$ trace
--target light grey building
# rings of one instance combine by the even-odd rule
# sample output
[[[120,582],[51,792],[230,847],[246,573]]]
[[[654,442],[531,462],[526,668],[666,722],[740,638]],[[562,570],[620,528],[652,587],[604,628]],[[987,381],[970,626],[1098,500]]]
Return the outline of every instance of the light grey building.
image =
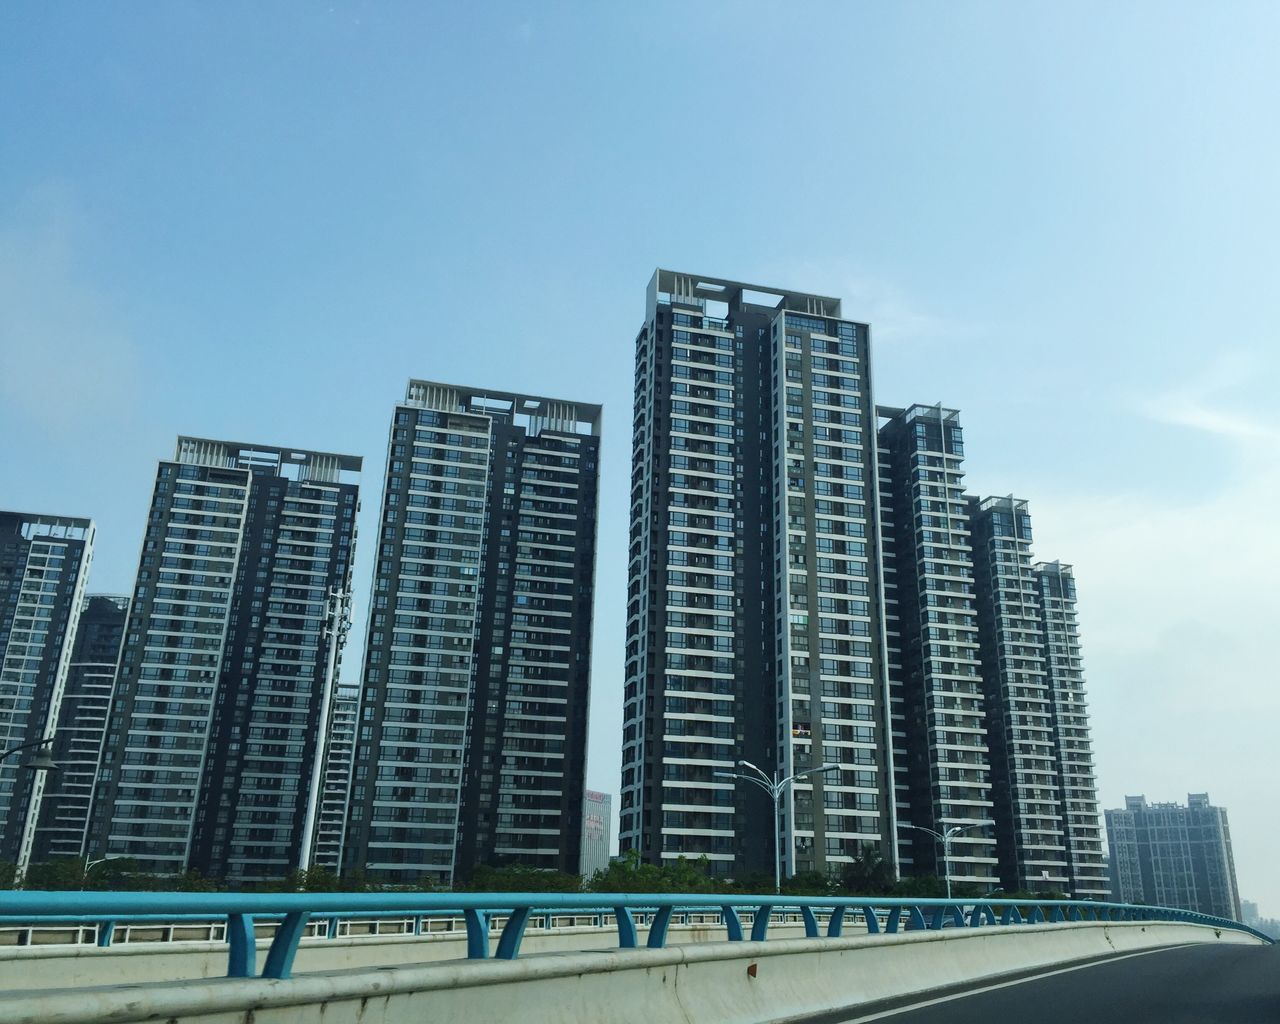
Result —
[[[350,590],[360,458],[267,445],[181,437],[173,458],[160,461],[144,536],[94,805],[91,843],[95,856],[132,857],[155,874],[193,870],[239,883],[280,879],[302,863],[312,774],[317,768],[321,710],[340,663],[332,620],[338,595]]]
[[[611,834],[612,798],[610,794],[591,790],[584,790],[584,804],[580,872],[584,879],[589,880],[599,871],[608,868],[612,853]]]
[[[1189,794],[1187,804],[1165,803],[1148,804],[1144,796],[1127,796],[1124,809],[1109,809],[1105,812],[1114,894],[1120,901],[1195,910],[1205,914],[1241,920],[1241,909],[1226,809],[1212,805],[1207,794]]]
[[[772,872],[777,849],[788,872],[836,869],[870,843],[892,859],[894,830],[876,498],[876,453],[868,326],[845,318],[838,298],[659,269],[650,282],[636,350],[620,844],[652,863],[705,856],[718,875]],[[742,761],[785,776],[831,764],[835,770],[803,779],[787,792],[780,835],[767,794],[716,774],[734,772]]]
[[[387,882],[449,884],[481,865],[506,861],[576,873],[580,858],[589,688],[601,409],[598,405],[412,379],[392,421],[368,634],[348,846],[354,853],[347,863]]]
[[[0,753],[54,738],[64,698],[93,549],[95,527],[90,519],[0,511]],[[0,763],[0,860],[16,863],[21,871],[31,860],[49,772],[28,770],[23,766],[33,751],[14,752]]]
[[[117,665],[130,602],[127,596],[88,595],[80,615],[54,742],[49,749],[59,769],[48,778],[43,796],[32,859],[36,862],[57,858],[71,858],[83,856],[93,795],[115,683]]]

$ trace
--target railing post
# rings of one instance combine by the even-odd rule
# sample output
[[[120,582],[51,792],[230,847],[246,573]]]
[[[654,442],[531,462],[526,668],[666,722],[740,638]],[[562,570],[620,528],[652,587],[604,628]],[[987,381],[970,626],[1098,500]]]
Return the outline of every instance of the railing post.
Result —
[[[806,905],[800,908],[802,919],[804,923],[806,937],[811,938],[815,938],[819,936],[819,931],[816,916],[812,908]]]
[[[486,915],[478,909],[466,908],[463,912],[467,933],[467,959],[484,959],[489,957],[489,927]]]
[[[669,905],[659,908],[650,925],[647,942],[647,948],[665,948],[668,930],[674,907]]]
[[[880,927],[878,917],[874,906],[867,904],[862,907],[862,911],[868,934],[874,934],[879,933]]]
[[[886,923],[885,932],[889,934],[893,934],[898,932],[899,921],[901,916],[901,906],[893,906],[890,910]]]
[[[926,923],[920,907],[916,905],[912,905],[909,909],[909,921],[907,926],[907,930],[922,930],[926,929]]]
[[[730,905],[725,905],[720,908],[726,929],[728,941],[743,941],[743,934],[741,920],[735,908]]]
[[[504,927],[500,937],[497,951],[495,955],[499,959],[513,960],[518,956],[521,940],[531,912],[531,907],[520,907],[513,910]]]
[[[754,914],[751,935],[751,941],[765,941],[773,907],[763,906],[757,908]]]
[[[254,977],[256,973],[256,935],[252,915],[233,913],[228,915],[226,933],[229,946],[228,968],[227,977]]]
[[[638,935],[634,918],[629,907],[623,906],[616,906],[614,910],[619,939],[619,949],[636,948],[638,944]]]
[[[1023,918],[1017,906],[1009,903],[1005,908],[1001,916],[1000,925],[1019,924],[1023,923]]]
[[[827,933],[827,937],[838,937],[842,936],[844,914],[846,908],[843,905],[834,907],[828,920]]]
[[[98,947],[109,947],[111,945],[116,923],[113,919],[99,923],[97,930],[96,943]]]
[[[279,979],[289,978],[300,940],[310,916],[310,911],[295,911],[287,914],[278,927],[274,938],[269,949],[262,976],[266,978]]]

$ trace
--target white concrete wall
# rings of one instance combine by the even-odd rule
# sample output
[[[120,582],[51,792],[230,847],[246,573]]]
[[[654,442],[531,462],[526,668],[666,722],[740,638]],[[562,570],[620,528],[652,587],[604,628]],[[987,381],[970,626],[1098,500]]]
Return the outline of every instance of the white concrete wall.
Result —
[[[523,1024],[661,1024],[692,1021],[726,1024],[755,1024],[826,1011],[1114,953],[1196,942],[1259,942],[1248,934],[1193,925],[1133,922],[990,927],[831,939],[777,939],[761,943],[706,942],[652,950],[546,953],[508,961],[466,961],[306,974],[289,980],[227,979],[34,993],[11,992],[0,1004],[1,1024],[118,1024],[159,1019],[175,1024],[390,1024],[516,1022]]]
[[[93,945],[54,945],[0,946],[0,991],[223,978],[227,970],[228,948],[224,941],[123,942],[103,949]],[[459,920],[458,930],[420,935],[393,935],[303,939],[292,970],[295,975],[313,972],[417,964],[466,958],[466,934]],[[530,921],[521,945],[521,955],[551,952],[610,950],[617,948],[617,928],[584,926],[544,929]],[[726,937],[723,925],[670,925],[667,945],[721,941]],[[804,937],[803,923],[772,923],[768,933],[775,938]],[[270,940],[258,940],[258,970],[262,970]],[[500,932],[495,930],[490,935],[491,952],[496,951]],[[647,941],[648,929],[642,925],[637,928],[641,945]]]

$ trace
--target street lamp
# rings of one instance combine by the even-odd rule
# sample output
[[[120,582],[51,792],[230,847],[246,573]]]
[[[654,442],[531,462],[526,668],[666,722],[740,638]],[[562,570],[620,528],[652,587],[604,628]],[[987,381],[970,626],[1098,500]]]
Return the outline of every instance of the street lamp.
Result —
[[[944,872],[947,898],[951,899],[950,858],[950,849],[951,841],[957,836],[969,830],[987,827],[992,822],[983,822],[965,826],[954,826],[943,833],[938,832],[929,828],[899,823],[899,827],[925,832],[943,843],[944,853]]]
[[[42,771],[57,770],[59,766],[53,761],[47,749],[40,749],[22,766],[32,771]],[[18,745],[0,754],[0,762],[21,751],[34,748],[44,748],[54,740],[51,736],[35,741]]]
[[[86,862],[82,875],[81,891],[85,890],[89,873],[92,868],[98,865],[114,859],[122,859],[118,857],[103,857]]]
[[[781,796],[796,781],[806,776],[838,769],[837,764],[828,764],[780,778],[778,771],[774,771],[772,778],[757,766],[746,760],[737,760],[737,767],[749,770],[745,772],[713,772],[714,776],[750,782],[765,790],[770,795],[773,802],[775,826],[774,848],[775,858],[775,893],[780,893],[781,871]]]

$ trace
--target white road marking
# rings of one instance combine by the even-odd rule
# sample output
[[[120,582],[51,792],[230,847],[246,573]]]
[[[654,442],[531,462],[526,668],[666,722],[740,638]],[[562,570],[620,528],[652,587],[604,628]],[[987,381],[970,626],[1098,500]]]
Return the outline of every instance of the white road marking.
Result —
[[[1188,947],[1199,943],[1186,943],[1109,957],[1084,964],[1057,969],[1017,979],[923,1001],[866,1016],[850,1017],[840,1024],[864,1024],[889,1018],[916,1010],[1046,978],[1116,962],[1126,959]]]

